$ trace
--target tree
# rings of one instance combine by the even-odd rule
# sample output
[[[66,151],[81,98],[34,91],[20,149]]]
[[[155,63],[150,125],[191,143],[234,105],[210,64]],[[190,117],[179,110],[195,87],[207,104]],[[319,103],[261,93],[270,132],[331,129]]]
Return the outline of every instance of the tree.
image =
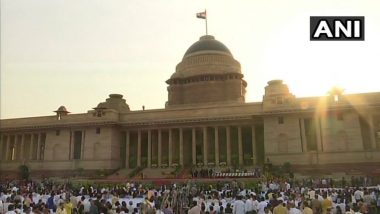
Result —
[[[28,166],[24,165],[20,165],[19,167],[19,171],[21,179],[26,180],[28,180],[30,175],[29,169]]]

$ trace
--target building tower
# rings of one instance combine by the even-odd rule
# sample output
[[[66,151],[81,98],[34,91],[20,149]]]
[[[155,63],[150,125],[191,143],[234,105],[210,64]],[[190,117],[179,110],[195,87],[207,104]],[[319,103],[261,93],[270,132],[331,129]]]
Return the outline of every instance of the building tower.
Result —
[[[168,85],[168,98],[167,107],[180,106],[191,104],[211,104],[234,103],[244,103],[247,83],[243,79],[243,75],[241,71],[240,63],[234,59],[229,49],[223,44],[210,35],[205,35],[188,48],[182,60],[176,67],[176,72],[166,82]]]

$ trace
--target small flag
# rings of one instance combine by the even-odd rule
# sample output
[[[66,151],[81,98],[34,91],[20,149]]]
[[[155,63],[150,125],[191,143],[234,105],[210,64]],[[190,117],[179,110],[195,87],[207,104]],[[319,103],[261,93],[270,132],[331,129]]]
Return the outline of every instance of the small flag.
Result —
[[[196,15],[197,18],[206,19],[206,11],[198,13]]]

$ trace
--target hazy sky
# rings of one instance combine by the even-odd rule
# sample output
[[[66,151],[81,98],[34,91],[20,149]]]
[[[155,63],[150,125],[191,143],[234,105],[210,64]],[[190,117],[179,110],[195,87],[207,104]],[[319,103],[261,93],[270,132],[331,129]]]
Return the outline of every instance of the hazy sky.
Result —
[[[82,113],[86,112],[105,100],[111,92],[123,94],[132,110],[139,110],[143,104],[147,109],[162,108],[167,100],[166,80],[171,76],[189,46],[205,34],[204,20],[195,18],[195,14],[207,8],[209,33],[225,44],[241,64],[244,78],[248,83],[246,101],[261,101],[267,81],[282,78],[296,97],[315,96],[325,95],[332,86],[336,85],[345,89],[346,93],[355,93],[380,91],[380,0],[327,0],[323,1],[279,0],[244,1],[236,0],[228,1],[133,0],[1,0],[1,106],[0,119],[51,115],[59,106],[64,105],[73,113]],[[365,16],[365,42],[360,42],[314,42],[309,41],[309,16]]]

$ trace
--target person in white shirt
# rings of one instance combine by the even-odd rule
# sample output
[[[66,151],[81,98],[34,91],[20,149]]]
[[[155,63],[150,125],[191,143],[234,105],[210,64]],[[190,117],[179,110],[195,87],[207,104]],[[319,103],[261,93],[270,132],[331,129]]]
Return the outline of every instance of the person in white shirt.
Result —
[[[354,197],[356,201],[358,201],[363,198],[363,194],[364,195],[362,191],[361,190],[360,191],[358,187],[357,189],[354,193]]]
[[[240,195],[238,195],[233,207],[233,214],[245,214],[245,204],[242,200],[242,196]]]
[[[288,205],[290,208],[288,214],[302,214],[302,212],[298,209],[296,208],[294,203],[293,201],[289,201],[288,204]]]
[[[90,211],[91,204],[88,199],[85,199],[85,196],[82,196],[81,198],[81,202],[83,205],[83,212],[85,213],[89,213]]]
[[[14,208],[15,208],[13,204],[10,204],[8,207],[8,211],[4,214],[16,214],[15,210],[14,212]]]
[[[192,207],[188,212],[188,214],[199,214],[201,211],[200,207],[198,206],[197,201],[193,201],[192,206]]]
[[[256,213],[258,212],[258,209],[259,203],[256,197],[255,193],[253,193],[251,194],[253,205],[253,212]]]
[[[6,213],[8,210],[9,205],[11,204],[10,199],[10,197],[6,198],[5,204],[4,202],[3,204],[3,211],[2,209],[3,212],[1,213]]]
[[[223,204],[222,202],[217,202],[219,203],[215,204],[214,208],[215,208],[216,213],[219,214],[220,212],[220,207],[224,205]]]
[[[290,183],[286,182],[285,183],[285,187],[286,191],[289,191],[291,187]]]
[[[247,214],[252,214],[253,212],[253,200],[251,198],[247,198],[245,202],[245,210]]]
[[[315,190],[312,188],[308,193],[310,201],[311,200],[315,198],[315,194],[316,194]]]
[[[258,214],[265,214],[265,211],[264,211],[268,204],[263,197],[259,200],[261,201],[258,203],[257,210]]]

